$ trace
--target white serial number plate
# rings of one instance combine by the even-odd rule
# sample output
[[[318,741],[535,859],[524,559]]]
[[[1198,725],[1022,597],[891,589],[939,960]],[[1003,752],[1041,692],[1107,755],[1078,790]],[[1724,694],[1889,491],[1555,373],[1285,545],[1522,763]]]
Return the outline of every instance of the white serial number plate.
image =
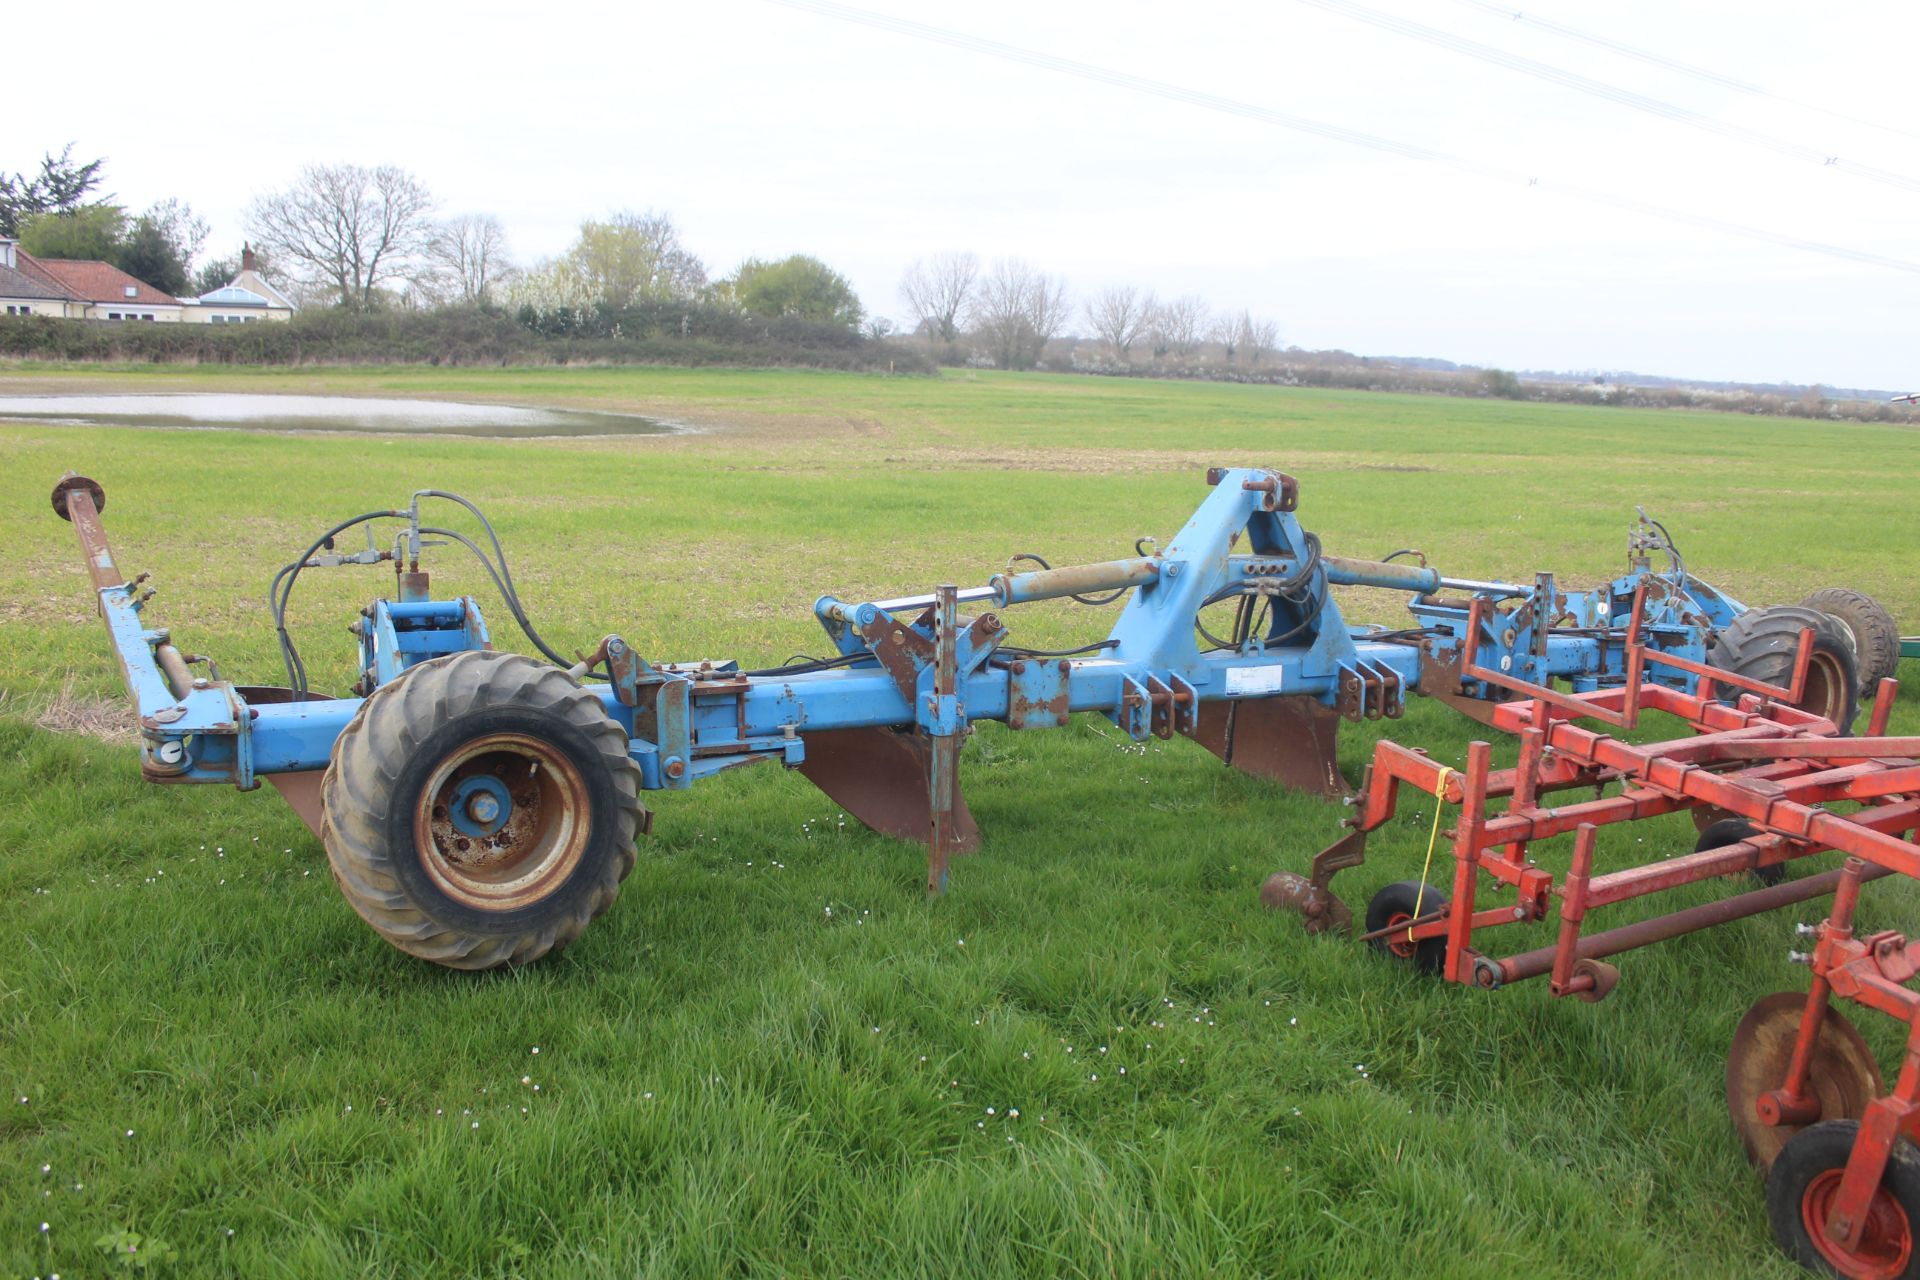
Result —
[[[1283,666],[1277,665],[1230,667],[1225,674],[1225,687],[1228,694],[1247,695],[1273,693],[1281,691]]]

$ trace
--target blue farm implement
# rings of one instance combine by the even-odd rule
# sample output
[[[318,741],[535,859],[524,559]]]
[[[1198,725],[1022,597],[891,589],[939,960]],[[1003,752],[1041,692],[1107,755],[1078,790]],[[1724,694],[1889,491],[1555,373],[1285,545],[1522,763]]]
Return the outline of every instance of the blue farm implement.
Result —
[[[1338,721],[1399,717],[1410,692],[1431,694],[1484,720],[1548,681],[1578,694],[1635,686],[1686,688],[1709,666],[1733,681],[1784,681],[1798,654],[1796,702],[1837,725],[1852,721],[1857,679],[1851,634],[1824,613],[1797,607],[1749,610],[1690,573],[1663,528],[1643,516],[1630,539],[1627,573],[1594,591],[1563,591],[1550,573],[1520,583],[1451,577],[1406,551],[1376,562],[1327,554],[1298,518],[1298,482],[1272,469],[1212,469],[1205,499],[1164,547],[1142,540],[1126,558],[1058,569],[1022,556],[985,584],[866,602],[822,596],[813,608],[833,654],[762,671],[719,662],[653,662],[615,633],[574,662],[551,650],[529,622],[493,525],[465,498],[423,489],[404,507],[367,512],[330,527],[275,575],[268,597],[287,672],[284,686],[234,685],[143,617],[152,591],[122,577],[101,524],[102,486],[77,474],[60,480],[52,501],[77,530],[106,627],[140,717],[142,773],[156,783],[274,784],[321,838],[350,902],[401,949],[465,969],[530,960],[572,940],[611,899],[651,818],[639,793],[683,789],[725,770],[771,761],[799,771],[871,828],[928,844],[928,891],[945,889],[949,859],[980,841],[959,786],[957,762],[971,722],[993,719],[1017,731],[1062,727],[1073,713],[1103,714],[1134,740],[1189,736],[1237,769],[1330,798],[1349,794],[1333,750]],[[327,567],[391,564],[395,588],[353,621],[359,676],[347,697],[313,691],[286,617],[300,575]],[[434,599],[420,557],[429,546],[462,546],[480,560],[517,625],[545,661],[496,651],[475,598]],[[1061,598],[1122,605],[1108,636],[1070,651],[1041,652],[1011,644],[1006,618],[1022,604]],[[1408,591],[1413,625],[1396,630],[1348,625],[1332,593],[1348,585]],[[1298,891],[1321,925],[1346,921],[1321,882]],[[478,525],[479,538],[429,522],[430,503]]]
[[[1545,976],[1552,995],[1602,999],[1619,978],[1608,957],[1732,919],[1832,895],[1831,917],[1814,931],[1812,993],[1767,997],[1743,1021],[1728,1063],[1728,1106],[1748,1152],[1768,1174],[1768,1208],[1782,1246],[1803,1262],[1849,1276],[1915,1275],[1914,1224],[1920,1216],[1920,1055],[1920,943],[1851,931],[1861,885],[1885,874],[1920,876],[1920,740],[1885,736],[1903,644],[1885,610],[1859,593],[1827,588],[1798,605],[1750,609],[1692,574],[1663,526],[1641,514],[1621,576],[1590,591],[1564,591],[1550,573],[1515,582],[1452,577],[1407,551],[1376,561],[1328,555],[1299,519],[1297,481],[1272,469],[1214,468],[1202,502],[1172,539],[1108,562],[1057,568],[1021,555],[985,584],[863,602],[822,596],[812,609],[833,653],[775,668],[650,660],[615,633],[572,661],[548,647],[528,618],[494,528],[467,499],[433,489],[333,525],[275,575],[269,595],[287,683],[238,686],[144,618],[153,591],[121,575],[101,526],[102,486],[71,473],[54,488],[53,507],[76,528],[106,628],[138,713],[142,774],[156,783],[274,784],[320,837],[347,901],[387,940],[410,954],[463,970],[529,962],[571,942],[612,903],[652,819],[640,796],[760,762],[796,769],[871,828],[927,845],[927,890],[945,890],[950,859],[981,840],[960,790],[958,760],[972,723],[997,720],[1016,732],[1062,727],[1076,713],[1103,715],[1132,739],[1189,737],[1241,771],[1354,805],[1349,836],[1262,889],[1268,905],[1300,914],[1309,932],[1349,931],[1353,913],[1332,890],[1409,786],[1459,808],[1447,841],[1448,889],[1401,881],[1372,896],[1363,934],[1376,948],[1447,980],[1490,990]],[[358,678],[344,697],[312,690],[286,615],[303,572],[391,563],[395,588],[354,620]],[[1333,743],[1339,721],[1398,717],[1411,693],[1429,694],[1518,740],[1516,767],[1493,770],[1490,743],[1473,742],[1461,770],[1384,740],[1356,794],[1339,772]],[[475,554],[539,660],[496,650],[475,598],[433,599],[422,550],[452,544]],[[1018,606],[1055,599],[1122,606],[1105,638],[1046,652],[1012,644],[1007,619]],[[1600,872],[1595,861],[1603,828],[1685,811],[1702,831],[1693,854]],[[1682,885],[1729,882],[1738,872],[1761,886],[1598,933],[1587,930],[1588,913]],[[1892,1093],[1833,995],[1888,1012],[1909,1024],[1908,1047]],[[1411,626],[1349,625],[1333,596],[1343,586],[1407,591]],[[1495,930],[1558,918],[1553,944],[1502,956],[1484,947]],[[1785,880],[1786,862],[1839,850],[1842,868]],[[1573,836],[1569,868],[1556,876],[1534,856],[1556,836]],[[1672,741],[1644,742],[1647,710],[1690,731]],[[1848,737],[1863,688],[1874,695],[1866,738]],[[470,532],[429,523],[426,510],[451,508]],[[1594,797],[1555,807],[1546,798],[1573,789]]]

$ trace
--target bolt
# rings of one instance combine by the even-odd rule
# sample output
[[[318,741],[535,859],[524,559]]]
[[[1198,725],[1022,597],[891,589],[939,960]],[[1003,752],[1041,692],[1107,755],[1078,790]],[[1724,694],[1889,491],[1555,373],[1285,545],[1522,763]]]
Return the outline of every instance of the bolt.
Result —
[[[500,804],[498,798],[489,792],[481,791],[473,795],[468,803],[468,814],[475,822],[484,825],[494,822],[500,816]]]
[[[686,773],[686,766],[684,761],[677,757],[672,757],[665,763],[664,771],[666,776],[673,779],[681,778]]]
[[[1793,964],[1811,965],[1812,957],[1809,953],[1800,952],[1789,950],[1787,956],[1788,963]]]
[[[1016,675],[1024,675],[1026,668],[1025,661],[1017,660],[1011,664],[1011,672]]]
[[[1802,922],[1795,925],[1795,935],[1803,937],[1816,936],[1818,932],[1818,926],[1810,925]]]
[[[1525,920],[1527,915],[1526,910],[1524,906],[1516,906],[1512,912],[1512,916],[1516,921]]]
[[[627,647],[623,641],[616,637],[609,640],[607,646],[607,653],[611,656],[618,656],[625,653]]]
[[[1058,669],[1063,676],[1070,671],[1070,664],[1068,660],[1062,659],[1058,663]]]

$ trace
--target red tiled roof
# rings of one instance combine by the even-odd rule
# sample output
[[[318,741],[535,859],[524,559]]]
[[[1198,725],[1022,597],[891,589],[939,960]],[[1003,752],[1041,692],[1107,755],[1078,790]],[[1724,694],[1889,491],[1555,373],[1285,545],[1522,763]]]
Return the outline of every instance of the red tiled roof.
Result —
[[[87,260],[36,259],[24,253],[17,253],[21,263],[39,267],[41,274],[72,293],[95,304],[180,305],[178,299],[140,281],[108,263]],[[132,296],[125,292],[130,285],[137,291]]]
[[[19,299],[47,299],[65,302],[71,295],[65,289],[23,271],[0,264],[0,297]]]
[[[16,249],[16,268],[26,276],[52,289],[57,290],[60,296],[79,300],[76,295],[48,271],[40,261],[22,249]]]

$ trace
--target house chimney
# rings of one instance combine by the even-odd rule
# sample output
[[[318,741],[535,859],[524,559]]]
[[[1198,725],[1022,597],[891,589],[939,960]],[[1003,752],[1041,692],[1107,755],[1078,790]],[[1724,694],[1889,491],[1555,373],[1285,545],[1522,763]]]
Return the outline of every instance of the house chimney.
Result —
[[[258,269],[255,255],[249,244],[243,243],[241,270],[250,272]]]
[[[0,265],[9,268],[17,268],[16,249],[17,243],[15,239],[0,237]]]

